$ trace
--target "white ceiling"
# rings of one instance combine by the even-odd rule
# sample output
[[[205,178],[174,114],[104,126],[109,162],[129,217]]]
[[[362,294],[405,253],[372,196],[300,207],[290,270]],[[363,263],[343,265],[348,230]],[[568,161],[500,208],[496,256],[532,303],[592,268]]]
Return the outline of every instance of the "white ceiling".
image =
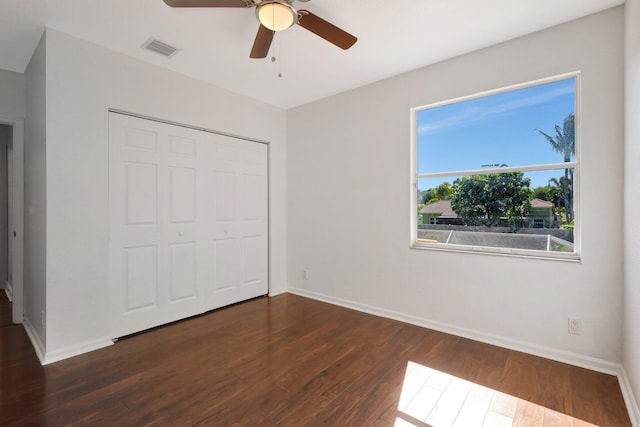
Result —
[[[250,59],[249,54],[258,26],[253,9],[235,8],[170,8],[161,0],[0,0],[0,68],[23,73],[45,26],[49,27],[252,98],[283,108],[290,108],[392,76],[622,4],[624,0],[315,0],[307,2],[294,1],[293,5],[299,9],[306,9],[357,36],[359,42],[345,52],[297,25],[277,34],[267,59]],[[169,59],[139,48],[151,36],[182,49],[180,53]]]

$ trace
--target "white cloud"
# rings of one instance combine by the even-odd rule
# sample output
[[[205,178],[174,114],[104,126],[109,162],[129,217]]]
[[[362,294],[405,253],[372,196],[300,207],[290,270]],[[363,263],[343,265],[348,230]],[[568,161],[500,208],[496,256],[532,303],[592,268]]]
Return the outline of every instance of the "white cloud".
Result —
[[[573,93],[574,89],[573,85],[565,85],[553,89],[526,97],[513,100],[509,100],[497,105],[483,107],[473,106],[461,109],[454,115],[448,116],[436,121],[430,121],[426,123],[421,123],[418,128],[419,134],[425,134],[437,132],[437,131],[455,126],[459,126],[475,122],[494,115],[506,113],[515,110],[545,103],[564,95]]]

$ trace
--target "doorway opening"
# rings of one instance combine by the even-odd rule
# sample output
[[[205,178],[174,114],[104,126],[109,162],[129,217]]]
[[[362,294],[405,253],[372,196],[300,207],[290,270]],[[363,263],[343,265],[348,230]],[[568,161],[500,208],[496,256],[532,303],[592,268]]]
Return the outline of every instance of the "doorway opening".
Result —
[[[8,168],[10,163],[8,160],[9,149],[12,144],[12,135],[13,131],[12,126],[4,125],[0,125],[0,288],[4,289],[10,301],[13,299],[13,288],[11,274],[11,259],[9,248],[11,244],[9,240],[10,219],[9,214],[9,201],[10,196],[9,185],[9,175]]]
[[[23,121],[15,122],[0,122],[0,291],[4,292],[11,303],[11,319],[13,323],[22,323],[24,311],[23,282],[23,241],[24,220],[23,216],[24,190],[24,125]]]

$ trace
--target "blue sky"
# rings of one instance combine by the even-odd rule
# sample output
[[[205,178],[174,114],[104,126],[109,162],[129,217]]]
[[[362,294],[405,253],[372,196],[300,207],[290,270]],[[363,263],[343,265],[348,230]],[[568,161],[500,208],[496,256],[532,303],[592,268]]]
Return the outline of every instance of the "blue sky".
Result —
[[[419,173],[439,172],[460,170],[479,169],[488,164],[505,164],[509,166],[516,166],[563,162],[563,154],[553,151],[548,141],[535,129],[539,129],[550,135],[555,135],[554,125],[561,125],[567,115],[575,112],[575,78],[563,80],[422,110],[417,113]],[[563,176],[563,170],[524,174],[532,179],[531,188],[546,185],[550,177]],[[419,184],[421,191],[430,188],[444,181],[454,182],[455,177],[422,180]]]

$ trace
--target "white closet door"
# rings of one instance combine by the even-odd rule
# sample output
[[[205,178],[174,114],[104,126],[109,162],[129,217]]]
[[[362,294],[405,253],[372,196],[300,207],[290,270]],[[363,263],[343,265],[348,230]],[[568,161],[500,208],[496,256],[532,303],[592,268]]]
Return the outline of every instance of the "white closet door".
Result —
[[[197,130],[111,113],[110,118],[110,269],[112,336],[118,337],[191,316],[218,307],[267,293],[267,246],[266,209],[267,187],[262,185],[263,194],[259,196],[249,193],[255,190],[257,175],[266,183],[266,154],[262,159],[265,163],[259,166],[254,165],[255,153],[266,149],[266,145],[211,134]],[[239,184],[232,189],[217,181],[218,144],[227,148],[228,153],[235,149],[239,154],[232,177]],[[258,206],[266,208],[260,213],[265,226],[258,232],[246,231],[245,221],[238,220],[244,211],[241,204],[246,195],[259,198]],[[217,247],[218,219],[219,209],[231,212],[223,215],[229,225],[221,231],[232,244]],[[227,191],[220,197],[218,191]],[[220,209],[221,197],[225,202]]]
[[[266,145],[247,141],[236,141],[219,135],[209,134],[207,147],[213,148],[211,174],[211,183],[208,187],[213,223],[210,251],[213,279],[212,286],[209,290],[209,308],[216,308],[267,293],[268,289],[268,221],[267,214],[268,210],[267,149]]]

